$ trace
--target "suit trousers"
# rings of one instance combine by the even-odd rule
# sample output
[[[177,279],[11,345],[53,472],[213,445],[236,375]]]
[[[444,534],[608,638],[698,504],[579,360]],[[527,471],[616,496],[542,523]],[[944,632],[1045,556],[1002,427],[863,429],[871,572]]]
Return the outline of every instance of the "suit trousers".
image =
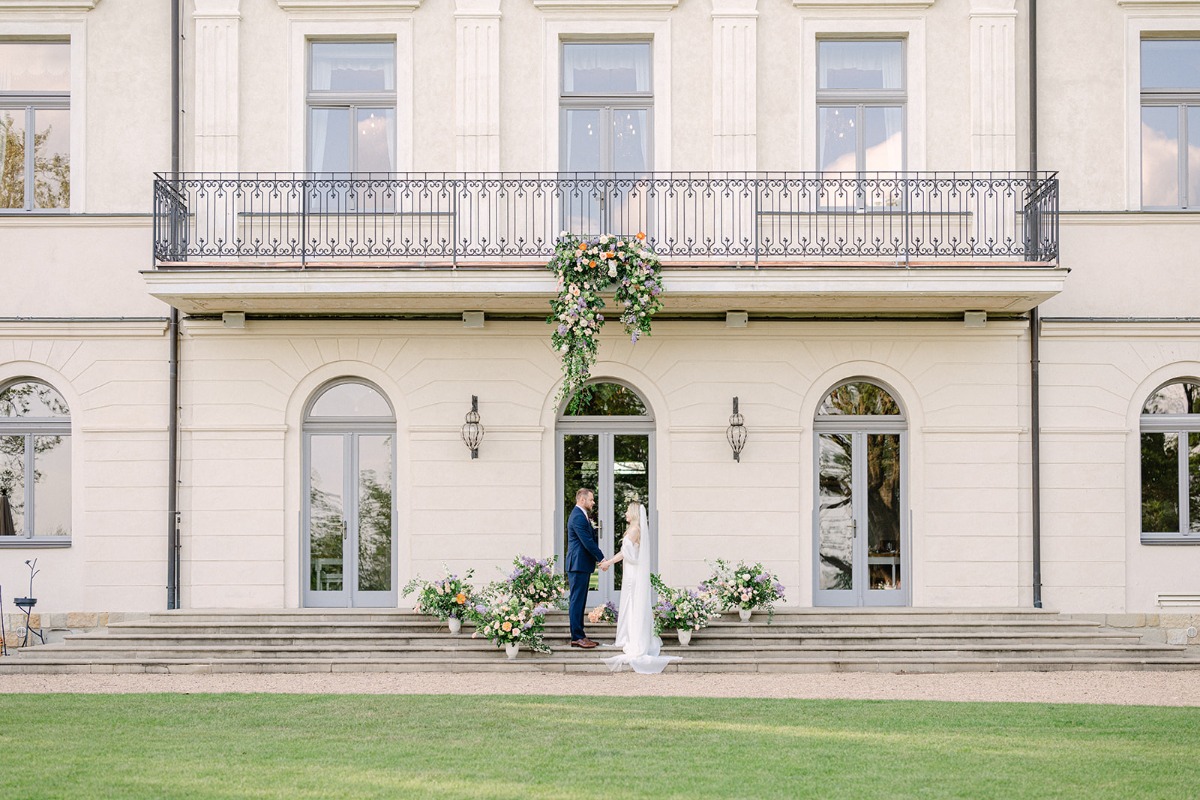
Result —
[[[569,572],[568,576],[569,588],[569,615],[570,633],[572,641],[586,638],[584,627],[584,616],[589,588],[591,572]]]

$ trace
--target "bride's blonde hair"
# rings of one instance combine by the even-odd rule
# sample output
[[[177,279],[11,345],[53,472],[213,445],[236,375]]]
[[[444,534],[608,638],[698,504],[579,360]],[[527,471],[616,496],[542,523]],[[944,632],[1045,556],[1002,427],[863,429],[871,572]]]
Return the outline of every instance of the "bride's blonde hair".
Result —
[[[640,526],[640,514],[642,507],[639,501],[631,501],[628,506],[628,509],[634,511],[635,522],[631,524],[636,526],[637,536],[632,538],[635,544],[640,544],[643,533]]]

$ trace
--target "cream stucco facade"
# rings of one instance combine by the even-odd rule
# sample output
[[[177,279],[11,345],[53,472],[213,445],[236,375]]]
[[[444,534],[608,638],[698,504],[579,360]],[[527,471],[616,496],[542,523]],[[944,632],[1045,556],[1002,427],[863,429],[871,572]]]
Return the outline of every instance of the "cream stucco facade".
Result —
[[[1196,210],[1142,211],[1139,45],[1146,37],[1200,38],[1200,1],[1056,0],[1038,8],[1038,167],[1059,173],[1058,260],[1039,264],[959,258],[944,264],[845,258],[754,264],[745,259],[665,259],[666,307],[651,336],[633,345],[610,323],[592,375],[633,388],[653,419],[650,467],[660,570],[669,583],[696,585],[716,557],[761,561],[780,575],[791,605],[819,605],[818,407],[833,388],[855,378],[887,388],[903,412],[900,480],[903,604],[936,607],[1030,606],[1035,600],[1030,309],[1040,314],[1040,596],[1045,607],[1080,613],[1145,613],[1200,604],[1200,546],[1142,543],[1141,406],[1164,383],[1200,379],[1199,217]],[[24,591],[26,559],[39,558],[35,592],[44,611],[141,611],[167,606],[171,308],[180,309],[178,407],[179,604],[183,607],[301,607],[307,602],[305,414],[323,386],[348,377],[376,386],[394,412],[392,589],[446,564],[490,578],[516,554],[556,555],[562,514],[560,371],[545,319],[554,277],[528,263],[455,264],[417,258],[305,264],[214,258],[181,265],[155,261],[154,173],[171,172],[171,6],[123,0],[16,0],[0,3],[0,42],[70,41],[70,208],[0,212],[0,389],[26,378],[52,386],[70,408],[70,538],[0,537],[0,580],[6,599]],[[653,129],[647,156],[655,173],[820,170],[818,47],[822,41],[901,41],[904,72],[902,170],[1005,173],[1030,169],[1028,0],[591,0],[192,0],[182,3],[180,169],[190,173],[303,173],[310,168],[309,48],[313,41],[383,41],[394,45],[392,172],[557,172],[563,167],[562,42],[649,41]],[[474,394],[487,432],[474,460],[459,433]],[[725,437],[733,397],[738,397],[749,439],[737,462]],[[483,328],[463,327],[462,311],[485,311]],[[727,327],[725,311],[748,311],[747,327]],[[987,311],[985,327],[965,326],[964,312]],[[246,313],[244,327],[223,324],[222,312]]]

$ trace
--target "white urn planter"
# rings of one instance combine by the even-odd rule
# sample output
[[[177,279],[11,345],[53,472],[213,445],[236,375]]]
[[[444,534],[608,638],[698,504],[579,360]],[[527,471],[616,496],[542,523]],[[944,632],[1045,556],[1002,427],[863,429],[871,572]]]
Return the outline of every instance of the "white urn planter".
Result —
[[[739,617],[742,622],[749,622],[751,618],[752,614],[752,609],[741,607],[739,610]]]
[[[678,639],[681,646],[689,646],[693,631],[691,630],[678,629],[677,632]]]
[[[519,650],[519,643],[512,642],[512,643],[505,643],[505,650],[507,659],[512,660],[516,660]]]
[[[456,635],[460,633],[462,625],[462,622],[459,618],[451,616],[447,620],[449,631],[452,635]]]

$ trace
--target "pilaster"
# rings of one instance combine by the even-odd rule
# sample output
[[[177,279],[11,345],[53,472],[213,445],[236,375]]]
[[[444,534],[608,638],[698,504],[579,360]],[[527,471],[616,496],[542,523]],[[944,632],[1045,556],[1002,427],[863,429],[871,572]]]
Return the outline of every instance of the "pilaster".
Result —
[[[455,0],[456,36],[456,162],[459,172],[498,171],[500,167],[500,107],[499,103],[500,83],[499,31],[500,17],[500,0]]]
[[[757,0],[713,0],[712,18],[713,30],[713,170],[718,171],[753,171],[756,167],[756,72]]]
[[[1016,17],[1015,0],[971,0],[970,21],[970,68],[972,168],[981,171],[1003,171],[1016,169]]]
[[[238,170],[239,27],[240,21],[239,0],[195,0],[194,70],[195,74],[194,101],[192,110],[194,133],[193,170],[203,172],[234,172]]]

